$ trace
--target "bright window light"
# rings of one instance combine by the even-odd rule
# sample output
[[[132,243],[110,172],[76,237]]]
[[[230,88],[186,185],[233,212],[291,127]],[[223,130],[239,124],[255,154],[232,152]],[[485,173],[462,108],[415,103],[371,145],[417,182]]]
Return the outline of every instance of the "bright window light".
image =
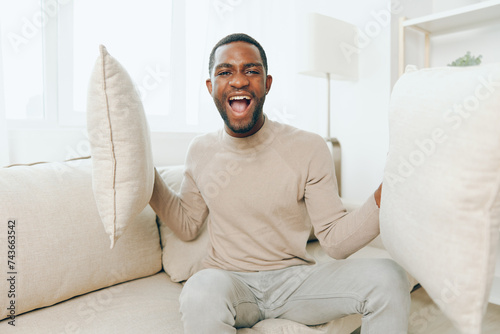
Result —
[[[87,86],[91,71],[98,54],[99,43],[105,45],[111,55],[115,57],[127,70],[135,82],[142,98],[145,110],[148,115],[168,115],[169,105],[169,79],[171,15],[172,6],[171,1],[160,0],[144,0],[139,2],[135,0],[87,0],[73,2],[73,24],[71,33],[73,42],[71,51],[72,57],[73,110],[77,112],[85,112]]]
[[[0,0],[0,71],[4,89],[5,117],[10,120],[38,120],[44,118],[43,77],[43,54],[42,31],[44,20],[50,19],[50,14],[41,12],[40,0],[28,0],[18,1]]]

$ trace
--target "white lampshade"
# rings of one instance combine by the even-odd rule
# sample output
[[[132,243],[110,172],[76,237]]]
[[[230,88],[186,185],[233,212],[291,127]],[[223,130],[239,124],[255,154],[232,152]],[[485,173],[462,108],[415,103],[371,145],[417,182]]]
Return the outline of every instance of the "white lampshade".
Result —
[[[303,19],[303,24],[299,34],[299,67],[298,72],[304,74],[325,77],[326,73],[330,73],[330,78],[336,80],[355,80],[358,76],[358,56],[356,47],[357,43],[357,27],[344,21],[327,16],[315,13],[309,13]]]

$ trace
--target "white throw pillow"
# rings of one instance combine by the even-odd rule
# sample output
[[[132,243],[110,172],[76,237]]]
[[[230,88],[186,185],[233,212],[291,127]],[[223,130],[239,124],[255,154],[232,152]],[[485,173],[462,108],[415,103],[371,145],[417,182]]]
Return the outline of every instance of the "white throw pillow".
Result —
[[[479,334],[493,277],[500,219],[500,63],[476,67],[458,68],[449,67],[407,71],[395,85],[391,98],[389,115],[390,144],[385,171],[380,218],[382,240],[391,256],[419,281],[431,297],[461,333]]]
[[[87,126],[91,148],[93,167],[93,188],[99,213],[105,229],[111,240],[111,248],[133,220],[148,204],[151,197],[154,183],[154,171],[149,129],[140,97],[129,75],[122,65],[108,53],[105,47],[100,45],[100,54],[92,73],[88,88],[87,117]]]

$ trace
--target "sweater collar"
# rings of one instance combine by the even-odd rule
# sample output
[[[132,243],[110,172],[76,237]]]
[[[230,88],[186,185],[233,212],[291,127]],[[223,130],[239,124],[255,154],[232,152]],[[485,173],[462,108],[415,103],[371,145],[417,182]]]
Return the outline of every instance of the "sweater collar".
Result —
[[[274,124],[265,114],[264,116],[265,118],[263,126],[257,132],[250,136],[241,138],[231,136],[222,128],[222,141],[224,145],[229,149],[238,153],[247,153],[251,151],[254,152],[259,151],[271,144],[275,137],[273,132]]]

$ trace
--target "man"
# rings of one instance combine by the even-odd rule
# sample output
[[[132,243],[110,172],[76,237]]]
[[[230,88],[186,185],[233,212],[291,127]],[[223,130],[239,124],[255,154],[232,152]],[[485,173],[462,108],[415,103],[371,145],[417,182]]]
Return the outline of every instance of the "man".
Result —
[[[263,113],[263,104],[273,82],[268,72],[266,55],[259,43],[249,36],[235,33],[224,38],[215,45],[210,56],[209,66],[210,78],[205,82],[225,124],[223,130],[196,138],[191,145],[186,160],[186,168],[180,194],[173,194],[156,172],[155,185],[150,204],[162,220],[183,240],[195,239],[208,214],[208,228],[211,244],[203,269],[187,280],[180,297],[180,309],[186,334],[213,334],[236,333],[236,328],[249,327],[266,318],[290,319],[307,325],[316,325],[350,314],[359,313],[363,314],[362,333],[406,334],[409,309],[409,284],[404,271],[390,259],[342,260],[318,265],[305,253],[312,222],[316,236],[324,249],[332,258],[343,259],[358,250],[379,234],[380,187],[359,210],[347,214],[338,196],[333,164],[327,145],[320,136],[269,120]]]

